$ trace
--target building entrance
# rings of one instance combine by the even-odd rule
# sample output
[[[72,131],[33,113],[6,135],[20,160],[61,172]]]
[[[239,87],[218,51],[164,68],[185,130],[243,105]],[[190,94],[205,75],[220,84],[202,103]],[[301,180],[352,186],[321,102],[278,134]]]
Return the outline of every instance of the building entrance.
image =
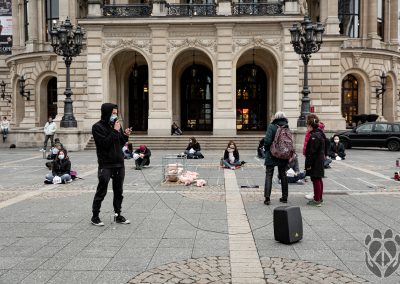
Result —
[[[129,78],[129,125],[132,127],[133,131],[147,131],[148,127],[148,111],[149,107],[148,86],[148,68],[146,64],[142,66],[138,66],[132,73]]]

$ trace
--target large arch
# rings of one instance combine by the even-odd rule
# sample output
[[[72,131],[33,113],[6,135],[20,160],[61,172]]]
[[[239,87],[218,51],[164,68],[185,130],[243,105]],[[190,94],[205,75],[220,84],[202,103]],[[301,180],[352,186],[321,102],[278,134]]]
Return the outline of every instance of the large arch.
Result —
[[[138,121],[130,118],[133,113],[132,104],[130,104],[132,85],[130,81],[132,78],[133,67],[136,59],[137,66],[147,66],[148,70],[147,77],[148,86],[147,87],[147,103],[142,106],[146,108],[146,111],[143,117],[146,121],[143,125],[147,125],[149,106],[149,97],[151,80],[149,80],[150,68],[148,61],[144,53],[139,50],[131,48],[125,48],[114,51],[111,55],[110,53],[105,60],[103,71],[104,84],[103,87],[103,101],[111,102],[117,104],[119,107],[119,115],[124,127],[133,127],[134,130],[138,130],[136,125],[129,125],[134,121]],[[148,130],[140,128],[139,130]]]
[[[383,102],[383,107],[382,109],[383,111],[382,115],[386,120],[390,122],[394,122],[396,120],[396,116],[395,111],[397,102],[396,93],[397,95],[395,83],[398,80],[393,72],[388,72],[387,77],[386,91],[385,92],[382,96]]]
[[[266,104],[264,109],[265,113],[265,119],[261,121],[270,122],[271,115],[278,110],[283,110],[283,97],[280,84],[278,84],[281,75],[281,65],[278,59],[279,57],[275,50],[257,46],[250,46],[238,54],[234,60],[233,65],[234,70],[238,70],[240,67],[253,64],[253,49],[254,51],[254,64],[266,74],[266,90],[265,94],[266,98],[265,102]],[[233,74],[233,81],[235,84],[235,95],[238,91],[236,88],[237,76],[235,71]],[[238,108],[234,99],[234,109]]]
[[[170,92],[171,96],[170,100],[171,104],[170,108],[172,112],[172,120],[181,124],[187,125],[188,121],[183,121],[184,117],[183,112],[186,111],[182,109],[182,102],[184,95],[182,92],[181,83],[186,71],[193,66],[193,64],[205,70],[209,70],[209,74],[211,74],[212,82],[215,82],[214,67],[209,54],[203,49],[195,47],[195,48],[188,47],[180,50],[172,56],[173,61],[172,61],[169,79]],[[214,117],[215,107],[215,99],[212,98],[212,113],[211,117]],[[210,92],[215,95],[215,83],[212,83]],[[212,121],[210,125],[213,125]]]
[[[35,119],[35,124],[38,126],[44,125],[48,118],[48,85],[51,79],[56,78],[57,80],[57,73],[52,71],[42,73],[37,79],[36,82],[36,88],[35,93],[37,94],[35,97],[36,112]],[[59,96],[58,101],[61,100]]]

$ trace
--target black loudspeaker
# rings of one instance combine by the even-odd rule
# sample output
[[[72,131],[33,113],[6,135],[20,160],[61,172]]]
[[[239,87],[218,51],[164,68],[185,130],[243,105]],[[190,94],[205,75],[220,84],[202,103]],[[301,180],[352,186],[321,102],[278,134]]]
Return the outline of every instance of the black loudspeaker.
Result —
[[[273,218],[274,232],[275,240],[281,242],[285,244],[289,244],[294,243],[302,239],[303,235],[303,229],[301,212],[299,207],[291,206],[281,206],[275,208],[273,212]]]

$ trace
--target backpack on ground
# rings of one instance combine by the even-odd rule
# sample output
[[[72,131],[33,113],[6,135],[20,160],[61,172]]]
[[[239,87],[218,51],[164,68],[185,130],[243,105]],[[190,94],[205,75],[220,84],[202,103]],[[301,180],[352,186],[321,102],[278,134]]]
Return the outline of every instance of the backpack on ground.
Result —
[[[273,141],[270,148],[271,155],[277,158],[282,159],[289,160],[292,156],[295,151],[294,150],[293,136],[289,128],[287,127],[277,125],[277,130]]]

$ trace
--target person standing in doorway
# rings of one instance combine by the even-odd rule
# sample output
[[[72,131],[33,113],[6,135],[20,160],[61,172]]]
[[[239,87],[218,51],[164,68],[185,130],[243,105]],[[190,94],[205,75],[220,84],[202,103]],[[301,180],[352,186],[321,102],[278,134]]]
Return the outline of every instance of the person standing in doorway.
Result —
[[[57,129],[57,127],[55,123],[53,122],[53,118],[50,116],[44,127],[45,138],[43,146],[43,148],[39,151],[46,152],[47,144],[47,143],[50,138],[51,146],[52,148],[54,145],[54,136]]]
[[[6,141],[10,126],[10,125],[9,121],[8,121],[6,116],[4,116],[0,124],[1,130],[3,137],[3,144]]]
[[[125,175],[124,156],[121,150],[127,141],[132,131],[130,127],[122,131],[120,120],[118,118],[118,106],[111,103],[104,103],[101,107],[101,120],[94,124],[92,128],[92,132],[96,147],[96,151],[98,162],[98,178],[99,182],[97,188],[93,201],[92,210],[93,215],[91,219],[91,223],[96,226],[104,226],[104,223],[100,220],[99,216],[101,204],[107,193],[108,184],[111,178],[113,179],[112,183],[113,193],[113,204],[115,215],[115,222],[121,224],[128,224],[131,222],[121,215],[121,211],[123,198],[123,184]]]

